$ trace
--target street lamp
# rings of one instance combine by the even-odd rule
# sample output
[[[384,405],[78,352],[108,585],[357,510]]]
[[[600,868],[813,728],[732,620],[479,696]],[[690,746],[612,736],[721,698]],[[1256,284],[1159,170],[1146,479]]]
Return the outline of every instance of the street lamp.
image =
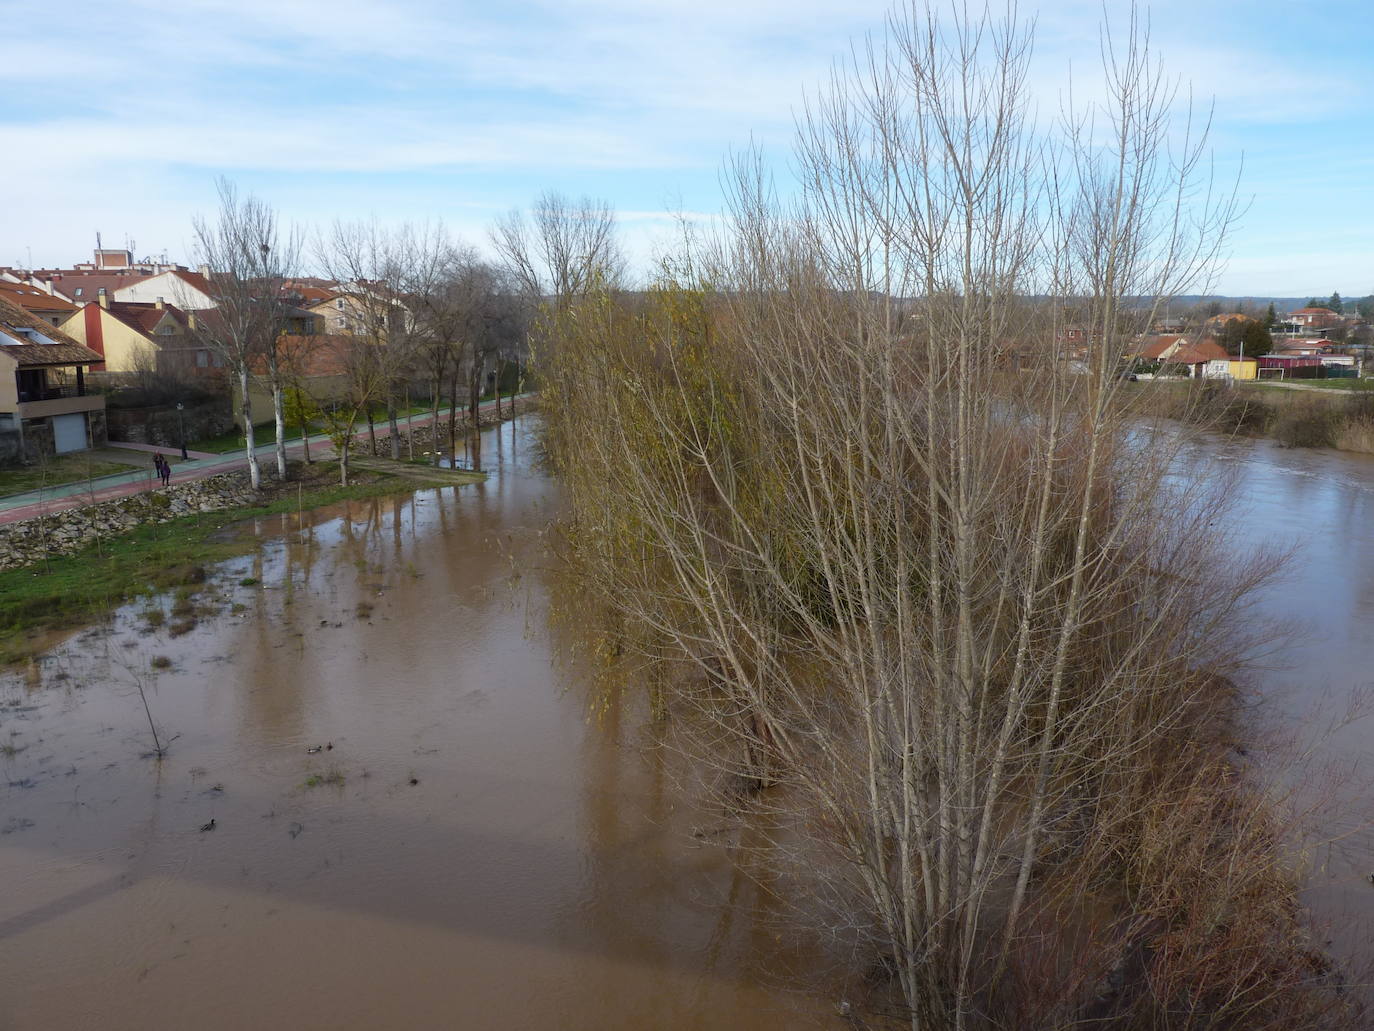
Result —
[[[179,420],[179,431],[181,451],[181,457],[184,462],[189,458],[186,445],[186,437],[184,419],[184,405],[181,401],[176,404]]]

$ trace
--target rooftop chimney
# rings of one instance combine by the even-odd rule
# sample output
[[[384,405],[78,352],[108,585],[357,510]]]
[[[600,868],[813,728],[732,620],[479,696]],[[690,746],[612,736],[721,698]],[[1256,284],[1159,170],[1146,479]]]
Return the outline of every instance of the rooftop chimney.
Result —
[[[105,288],[98,288],[98,303],[103,308],[108,309],[109,305],[109,297]]]
[[[197,266],[198,273],[208,280],[212,277],[210,266],[207,264],[203,263]]]
[[[155,308],[158,310],[165,310],[165,301],[163,297],[159,296],[155,300]]]

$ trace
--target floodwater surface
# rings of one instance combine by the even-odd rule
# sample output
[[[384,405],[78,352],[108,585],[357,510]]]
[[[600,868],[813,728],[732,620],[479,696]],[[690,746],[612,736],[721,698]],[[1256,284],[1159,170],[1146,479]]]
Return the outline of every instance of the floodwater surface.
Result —
[[[216,568],[200,602],[218,599],[189,634],[170,636],[174,595],[130,605],[0,684],[0,1030],[107,1028],[789,1028],[841,1026],[829,988],[782,975],[806,967],[722,849],[693,838],[693,815],[678,809],[645,720],[630,710],[592,719],[586,686],[549,627],[551,557],[541,537],[558,503],[555,487],[537,467],[528,420],[488,431],[484,454],[495,472],[487,484],[429,490],[261,522],[251,554]],[[168,753],[157,762],[140,687]]]
[[[807,970],[833,969],[792,945],[765,898],[696,827],[642,713],[614,708],[593,719],[587,682],[549,627],[554,561],[542,535],[557,508],[557,490],[536,464],[526,420],[488,432],[484,454],[496,472],[486,485],[430,490],[258,523],[250,554],[215,568],[204,599],[218,599],[189,634],[170,637],[175,596],[130,605],[0,683],[0,1029],[97,1028],[789,1028],[850,1026],[835,1013],[843,988]],[[1240,470],[1240,500],[1227,531],[1239,549],[1279,540],[1296,546],[1283,577],[1259,596],[1257,613],[1287,630],[1269,668],[1256,673],[1256,725],[1296,731],[1279,785],[1301,784],[1294,799],[1324,804],[1309,820],[1305,894],[1322,937],[1349,966],[1368,959],[1374,903],[1374,806],[1370,806],[1369,718],[1345,724],[1338,718],[1374,677],[1374,459],[1326,452],[1285,451],[1267,442],[1211,442],[1193,456],[1197,475],[1213,460]],[[157,762],[140,689],[169,751]]]

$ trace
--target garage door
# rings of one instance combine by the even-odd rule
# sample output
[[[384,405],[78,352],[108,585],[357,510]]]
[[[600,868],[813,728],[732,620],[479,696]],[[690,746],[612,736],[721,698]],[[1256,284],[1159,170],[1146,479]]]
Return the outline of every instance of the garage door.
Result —
[[[55,450],[58,454],[87,449],[86,416],[79,413],[52,417]]]

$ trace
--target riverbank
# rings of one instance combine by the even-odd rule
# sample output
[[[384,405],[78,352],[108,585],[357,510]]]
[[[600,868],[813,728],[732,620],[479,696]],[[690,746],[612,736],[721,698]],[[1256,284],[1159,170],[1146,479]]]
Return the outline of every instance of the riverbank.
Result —
[[[0,665],[24,660],[48,646],[48,633],[97,621],[125,601],[162,590],[177,590],[189,598],[205,581],[205,565],[234,556],[252,546],[252,542],[223,531],[234,524],[274,514],[305,511],[349,500],[413,491],[421,487],[480,482],[482,474],[421,467],[372,459],[356,471],[351,486],[339,487],[337,462],[293,463],[284,483],[264,478],[264,488],[255,494],[247,487],[247,473],[227,473],[208,485],[196,484],[198,492],[209,491],[221,500],[207,510],[166,494],[146,493],[4,528],[14,534],[41,535],[38,549],[28,564],[0,572]],[[79,542],[61,534],[57,519],[80,519],[90,511],[88,535]],[[182,515],[172,507],[179,503],[186,506]]]
[[[1237,383],[1218,381],[1156,381],[1135,386],[1127,395],[1128,403],[1139,405],[1144,411],[1230,434],[1272,439],[1287,447],[1310,448],[1329,448],[1363,454],[1374,454],[1374,393],[1364,390],[1320,390],[1296,389],[1261,383]]]

